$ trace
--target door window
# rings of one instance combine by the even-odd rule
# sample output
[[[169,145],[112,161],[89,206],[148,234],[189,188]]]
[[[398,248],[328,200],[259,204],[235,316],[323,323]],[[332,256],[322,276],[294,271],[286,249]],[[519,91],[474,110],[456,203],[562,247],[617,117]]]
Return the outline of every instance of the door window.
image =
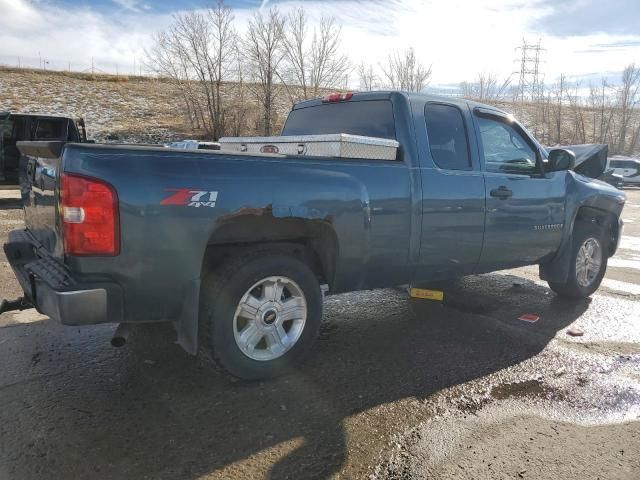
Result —
[[[498,120],[477,116],[486,171],[493,172],[523,174],[532,174],[539,172],[536,154],[522,135],[510,124]]]
[[[437,104],[426,104],[425,109],[425,115],[430,151],[435,164],[441,169],[454,170],[469,170],[471,165],[466,131],[462,115],[459,109],[451,105]]]

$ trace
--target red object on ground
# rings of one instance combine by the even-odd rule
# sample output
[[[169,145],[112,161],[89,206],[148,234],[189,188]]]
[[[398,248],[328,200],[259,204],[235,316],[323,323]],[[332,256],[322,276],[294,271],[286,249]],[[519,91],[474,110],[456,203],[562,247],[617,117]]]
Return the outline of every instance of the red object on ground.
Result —
[[[524,314],[517,318],[519,319],[519,320],[531,323],[535,323],[539,320],[539,316],[534,314]]]

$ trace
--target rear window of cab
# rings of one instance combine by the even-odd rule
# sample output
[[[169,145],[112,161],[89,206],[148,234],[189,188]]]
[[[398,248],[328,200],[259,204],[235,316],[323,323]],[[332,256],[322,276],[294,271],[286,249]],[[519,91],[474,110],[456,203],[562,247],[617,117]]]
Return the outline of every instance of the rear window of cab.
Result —
[[[292,110],[289,114],[282,132],[284,136],[335,134],[342,133],[396,140],[395,122],[393,112],[393,106],[391,100],[370,100],[368,101],[350,101],[335,103],[330,103]]]

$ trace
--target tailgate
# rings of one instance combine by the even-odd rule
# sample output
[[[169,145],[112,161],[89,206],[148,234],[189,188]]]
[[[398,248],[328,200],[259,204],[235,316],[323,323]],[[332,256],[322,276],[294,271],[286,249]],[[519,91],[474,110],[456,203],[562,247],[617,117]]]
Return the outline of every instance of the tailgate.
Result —
[[[24,205],[25,226],[42,245],[48,251],[55,256],[63,257],[63,247],[57,230],[58,216],[58,181],[61,158],[65,143],[61,141],[50,142],[40,141],[17,142],[21,156],[20,161],[20,183],[21,193]]]

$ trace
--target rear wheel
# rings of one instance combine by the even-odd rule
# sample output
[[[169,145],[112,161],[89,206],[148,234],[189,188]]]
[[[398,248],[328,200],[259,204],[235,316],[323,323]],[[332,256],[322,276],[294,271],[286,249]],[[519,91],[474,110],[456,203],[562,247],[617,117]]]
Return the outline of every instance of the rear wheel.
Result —
[[[307,265],[295,258],[286,255],[261,252],[248,257],[236,258],[222,265],[206,278],[202,289],[201,336],[216,359],[231,374],[244,379],[253,380],[276,376],[297,365],[312,346],[317,336],[322,314],[322,298],[319,284],[314,274]]]
[[[560,295],[576,298],[583,298],[587,297],[597,290],[601,283],[606,271],[608,257],[607,256],[606,241],[601,228],[596,224],[577,225],[573,235],[572,254],[569,273],[566,283],[548,282],[551,289]]]

